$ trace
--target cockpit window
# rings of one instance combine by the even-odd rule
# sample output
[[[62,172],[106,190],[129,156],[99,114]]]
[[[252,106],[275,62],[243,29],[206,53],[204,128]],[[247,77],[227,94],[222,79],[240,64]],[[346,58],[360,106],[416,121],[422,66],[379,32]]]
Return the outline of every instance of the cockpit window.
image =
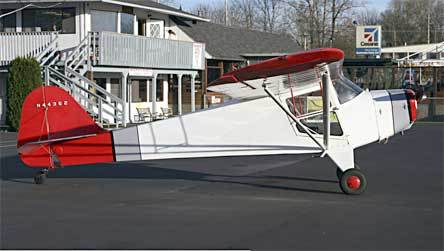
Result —
[[[360,94],[360,93],[364,91],[358,86],[344,76],[342,69],[342,61],[340,61],[329,65],[330,74],[331,80],[332,78],[333,85],[337,93],[339,101],[341,104],[345,103],[349,101]]]
[[[306,126],[312,133],[319,134],[323,134],[324,130],[323,117],[323,104],[322,95],[320,91],[316,91],[311,93],[294,97],[287,98],[286,102],[290,111],[298,118],[300,118],[300,122]],[[335,112],[331,112],[330,117],[330,134],[335,136],[339,136],[344,135],[338,119]],[[298,132],[305,133],[305,131],[298,123],[297,126]]]

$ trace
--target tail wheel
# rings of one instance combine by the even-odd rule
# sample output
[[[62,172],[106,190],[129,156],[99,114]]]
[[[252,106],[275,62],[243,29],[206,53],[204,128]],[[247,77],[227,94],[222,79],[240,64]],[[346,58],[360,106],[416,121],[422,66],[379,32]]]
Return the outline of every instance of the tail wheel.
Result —
[[[45,169],[40,171],[34,176],[35,185],[36,184],[44,184],[47,178],[47,172],[49,172]]]
[[[358,195],[362,193],[366,190],[367,185],[367,181],[365,175],[359,170],[355,168],[347,170],[343,173],[340,179],[340,187],[341,189],[345,194]]]

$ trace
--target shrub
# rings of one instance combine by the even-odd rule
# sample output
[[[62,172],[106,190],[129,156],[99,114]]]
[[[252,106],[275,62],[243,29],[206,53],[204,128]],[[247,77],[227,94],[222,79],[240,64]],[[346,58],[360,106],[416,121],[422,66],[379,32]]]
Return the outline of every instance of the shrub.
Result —
[[[41,72],[40,66],[36,59],[30,58],[18,57],[12,61],[8,69],[7,90],[7,112],[6,116],[8,125],[14,130],[17,131],[19,127],[22,105],[27,95],[34,89],[42,85]]]

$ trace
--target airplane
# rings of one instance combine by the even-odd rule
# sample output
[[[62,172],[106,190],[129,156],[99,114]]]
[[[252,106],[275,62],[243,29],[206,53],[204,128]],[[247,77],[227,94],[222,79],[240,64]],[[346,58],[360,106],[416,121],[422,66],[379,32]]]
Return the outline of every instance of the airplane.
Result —
[[[187,158],[251,156],[260,155],[312,155],[322,157],[328,156],[335,164],[340,188],[345,194],[358,195],[366,190],[367,178],[354,162],[354,149],[375,142],[386,142],[388,138],[411,128],[416,119],[417,102],[414,91],[401,89],[385,90],[363,90],[345,77],[342,71],[344,52],[333,47],[295,53],[263,61],[225,74],[210,84],[208,89],[231,97],[232,101],[219,106],[169,118],[109,131],[100,127],[68,92],[55,86],[43,86],[34,90],[26,97],[22,110],[17,146],[20,158],[27,166],[41,169],[34,178],[36,184],[44,183],[48,171],[61,167],[112,162]]]

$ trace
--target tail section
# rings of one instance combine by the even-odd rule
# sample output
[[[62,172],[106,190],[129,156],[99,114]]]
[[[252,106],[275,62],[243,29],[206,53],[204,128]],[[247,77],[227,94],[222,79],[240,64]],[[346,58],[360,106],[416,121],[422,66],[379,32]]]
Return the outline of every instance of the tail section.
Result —
[[[23,104],[17,145],[20,157],[25,164],[32,167],[50,167],[88,164],[114,161],[112,137],[111,133],[98,126],[82,107],[77,103],[69,93],[57,87],[45,86],[36,89],[27,96]]]

